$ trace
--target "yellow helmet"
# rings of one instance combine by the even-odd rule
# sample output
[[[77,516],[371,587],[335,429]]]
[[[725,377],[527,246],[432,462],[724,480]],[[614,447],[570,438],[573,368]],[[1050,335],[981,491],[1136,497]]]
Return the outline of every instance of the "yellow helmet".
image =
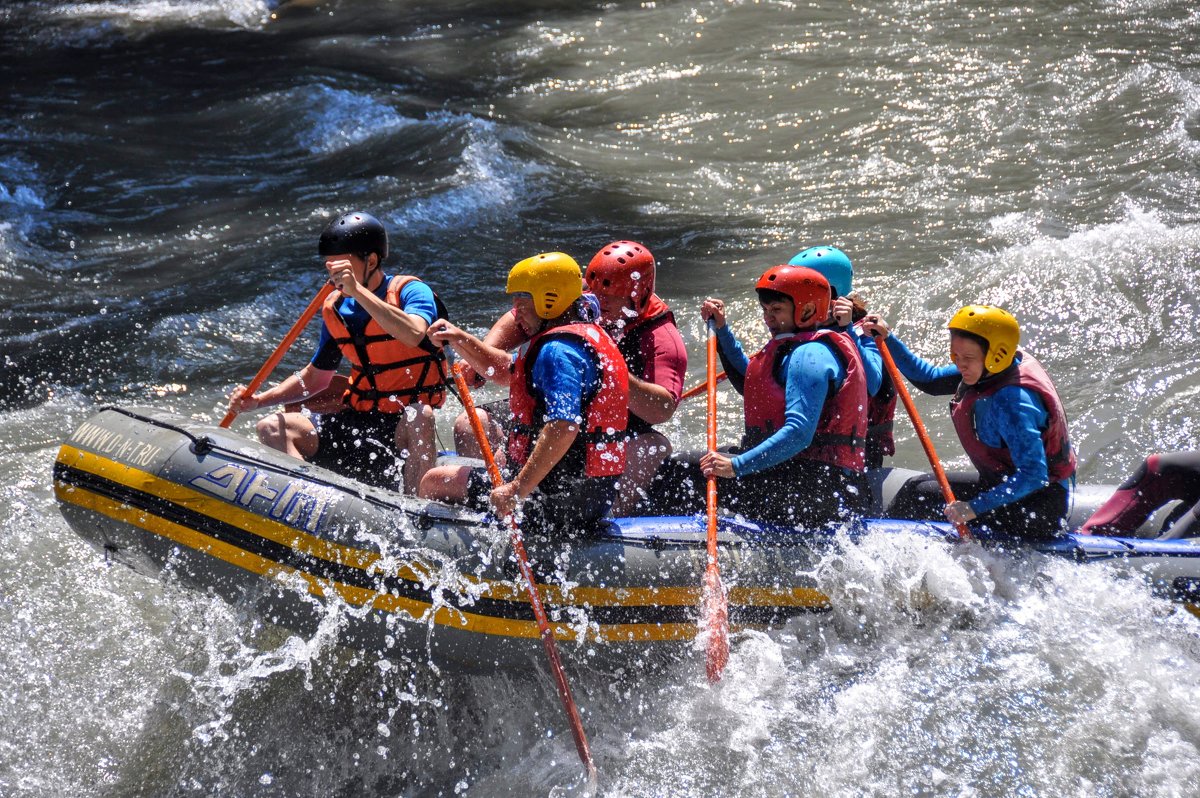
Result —
[[[1002,308],[986,305],[969,305],[959,310],[948,323],[948,328],[973,334],[986,340],[988,345],[983,365],[988,373],[997,373],[1012,365],[1020,339],[1020,329],[1016,318],[1010,313]]]
[[[527,293],[532,295],[536,312],[539,318],[547,320],[556,318],[566,312],[582,295],[582,272],[576,261],[567,254],[560,252],[551,252],[537,255],[521,261],[514,265],[507,276],[506,294]]]

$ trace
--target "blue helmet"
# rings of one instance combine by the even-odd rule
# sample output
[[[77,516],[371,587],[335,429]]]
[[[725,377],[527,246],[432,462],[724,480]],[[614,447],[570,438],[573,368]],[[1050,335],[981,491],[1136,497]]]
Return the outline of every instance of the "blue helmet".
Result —
[[[807,249],[797,254],[789,261],[789,265],[811,268],[821,274],[826,278],[834,292],[835,297],[848,296],[852,289],[853,266],[847,255],[837,248],[830,246],[815,246]]]

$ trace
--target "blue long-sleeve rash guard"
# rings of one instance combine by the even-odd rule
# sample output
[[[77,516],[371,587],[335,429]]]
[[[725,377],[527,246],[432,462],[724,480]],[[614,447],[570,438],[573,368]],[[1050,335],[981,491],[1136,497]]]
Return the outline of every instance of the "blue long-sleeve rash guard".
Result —
[[[432,289],[422,281],[411,281],[399,292],[400,308],[405,312],[419,316],[431,324],[437,317],[437,307]],[[317,347],[310,363],[320,370],[335,370],[342,360],[341,350],[334,341],[326,326],[322,325]],[[336,308],[352,334],[363,331],[370,319],[369,313],[354,298],[343,297]],[[382,282],[373,293],[385,302],[391,277],[385,274]]]
[[[862,361],[868,396],[874,397],[878,392],[882,384],[884,370],[882,356],[874,339],[871,335],[859,332],[856,328],[836,328],[850,335],[855,342]]]
[[[807,448],[811,443],[827,397],[843,383],[847,372],[827,345],[819,342],[811,342],[795,348],[782,359],[778,367],[779,373],[784,375],[785,395],[785,417],[783,426],[763,442],[732,459],[733,472],[739,477],[765,470],[791,459]],[[726,367],[735,369],[743,377],[750,361],[728,325],[717,331],[718,342],[723,352]]]
[[[1009,385],[986,397],[979,397],[974,406],[976,434],[985,445],[996,448],[1008,448],[1016,472],[1007,476],[1000,485],[985,492],[969,503],[978,516],[1009,503],[1019,500],[1050,483],[1048,465],[1042,435],[1049,422],[1049,414],[1042,400],[1036,393],[1016,385]],[[889,339],[889,348],[900,372],[919,389],[932,395],[953,395],[962,378],[955,366],[936,366],[914,354],[893,334]],[[1060,483],[1069,489],[1069,479]]]

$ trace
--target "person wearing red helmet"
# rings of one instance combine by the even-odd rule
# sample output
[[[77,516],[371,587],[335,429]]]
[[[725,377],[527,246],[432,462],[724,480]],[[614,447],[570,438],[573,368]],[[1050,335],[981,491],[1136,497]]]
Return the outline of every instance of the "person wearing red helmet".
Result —
[[[669,440],[652,426],[671,419],[679,402],[687,368],[686,349],[669,306],[655,293],[656,262],[649,249],[636,242],[626,240],[611,242],[596,253],[584,272],[588,292],[583,296],[594,300],[601,326],[615,339],[629,371],[629,416],[627,424],[626,468],[618,486],[612,514],[619,516],[637,513],[646,499],[646,489],[672,450]],[[512,350],[529,340],[510,313],[504,314],[489,331],[483,342],[498,349]],[[497,451],[508,430],[510,415],[495,402],[477,410]],[[480,456],[467,416],[461,413],[455,423],[456,452],[465,456]]]
[[[847,335],[825,327],[832,297],[827,279],[812,269],[783,264],[767,270],[755,284],[764,319],[772,338],[764,348],[748,358],[727,324],[725,302],[715,298],[705,299],[700,312],[716,331],[721,357],[732,386],[744,396],[745,437],[739,450],[706,452],[669,500],[682,507],[704,497],[703,478],[720,477],[719,496],[727,509],[761,521],[788,526],[817,527],[833,521],[850,520],[864,513],[869,495],[864,473],[867,391],[864,369],[855,343]]]
[[[629,374],[629,417],[627,423],[626,470],[621,479],[613,512],[617,516],[635,514],[647,498],[647,489],[671,451],[670,441],[652,425],[665,423],[672,417],[680,400],[687,367],[686,349],[671,310],[655,292],[656,262],[649,250],[637,242],[625,240],[611,243],[599,250],[589,263],[585,273],[585,282],[600,304],[600,324],[612,335],[625,359]]]

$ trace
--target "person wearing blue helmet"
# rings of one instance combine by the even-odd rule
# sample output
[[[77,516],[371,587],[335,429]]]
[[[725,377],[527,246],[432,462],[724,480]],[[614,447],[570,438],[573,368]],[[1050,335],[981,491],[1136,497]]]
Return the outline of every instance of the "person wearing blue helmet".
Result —
[[[857,345],[862,359],[867,380],[868,400],[868,426],[866,448],[866,467],[871,470],[882,467],[883,457],[895,454],[893,426],[897,395],[894,385],[884,370],[882,358],[874,339],[856,324],[867,315],[865,303],[852,291],[853,266],[849,257],[837,247],[821,245],[802,250],[789,261],[789,265],[811,268],[824,276],[830,284],[832,295],[830,326],[851,336]]]

